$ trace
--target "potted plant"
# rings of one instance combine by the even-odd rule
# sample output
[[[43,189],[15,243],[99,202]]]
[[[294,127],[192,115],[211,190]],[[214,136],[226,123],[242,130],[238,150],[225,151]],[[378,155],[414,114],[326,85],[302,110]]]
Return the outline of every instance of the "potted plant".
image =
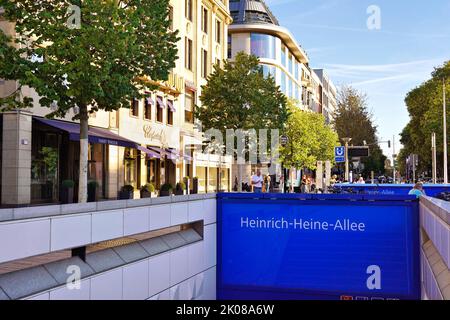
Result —
[[[198,179],[199,181],[198,177],[194,177],[193,180],[192,192],[190,193],[194,194],[198,194]]]
[[[187,176],[183,178],[183,181],[186,187],[185,188],[186,191],[190,191],[191,187],[190,177],[188,176]],[[186,192],[189,193],[191,192]]]
[[[186,188],[186,186],[184,182],[178,182],[175,189],[175,195],[184,195],[184,191]]]
[[[88,182],[88,202],[95,202],[97,199],[97,194],[96,189],[97,191],[98,183],[94,180],[92,180]]]
[[[173,187],[170,183],[166,183],[162,185],[160,191],[160,196],[162,197],[166,196],[170,196],[172,193]]]
[[[60,193],[62,203],[65,204],[73,203],[74,195],[74,188],[75,182],[72,180],[69,179],[67,180],[62,181],[61,194]]]
[[[119,198],[120,200],[124,200],[133,199],[134,197],[134,187],[131,185],[126,185],[122,187],[119,193]]]
[[[151,198],[153,193],[155,192],[155,188],[153,184],[149,183],[147,183],[147,184],[141,187],[140,192],[141,198]]]

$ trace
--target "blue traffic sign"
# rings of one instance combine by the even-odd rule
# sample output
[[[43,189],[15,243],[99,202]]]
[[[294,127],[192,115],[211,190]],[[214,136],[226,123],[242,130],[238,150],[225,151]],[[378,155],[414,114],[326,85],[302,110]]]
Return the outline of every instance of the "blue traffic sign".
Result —
[[[335,147],[335,160],[337,163],[344,162],[345,162],[345,147],[343,146],[341,147]]]

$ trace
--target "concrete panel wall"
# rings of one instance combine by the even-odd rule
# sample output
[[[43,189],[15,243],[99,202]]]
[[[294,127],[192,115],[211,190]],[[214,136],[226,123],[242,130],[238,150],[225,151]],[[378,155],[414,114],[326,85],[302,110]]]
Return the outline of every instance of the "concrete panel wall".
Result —
[[[421,250],[421,259],[423,299],[440,300],[450,300],[450,203],[441,200],[428,197],[422,197],[420,204],[420,218],[422,243]]]
[[[183,224],[192,221],[204,220],[205,225],[215,223],[215,201],[213,193],[208,195],[200,195],[184,196],[183,201],[174,201],[175,197],[135,200],[110,201],[95,203],[48,206],[0,210],[0,217],[7,217],[8,221],[0,222],[0,241],[10,244],[6,246],[0,246],[0,263],[51,252],[64,249],[70,249],[98,242]],[[142,203],[146,201],[148,205],[135,206]],[[32,218],[36,216],[41,218]]]
[[[153,206],[151,199],[147,199],[148,205],[136,206],[144,200],[114,201],[76,205],[47,207],[52,216],[35,218],[18,219],[0,222],[0,241],[9,245],[0,246],[0,263],[60,250],[73,248],[97,242],[182,224],[191,221],[204,221],[204,239],[182,247],[87,277],[82,279],[80,289],[71,290],[64,285],[34,295],[25,299],[66,300],[126,299],[139,300],[148,299],[157,300],[180,299],[215,299],[216,274],[216,204],[215,195],[194,195],[181,198],[154,199]],[[46,212],[45,207],[40,207],[38,213],[40,217]],[[13,209],[11,216],[19,216]]]

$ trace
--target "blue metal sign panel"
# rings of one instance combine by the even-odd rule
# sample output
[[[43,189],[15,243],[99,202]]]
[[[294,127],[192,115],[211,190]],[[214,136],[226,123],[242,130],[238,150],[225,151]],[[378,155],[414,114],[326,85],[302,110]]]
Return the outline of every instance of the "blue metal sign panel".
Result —
[[[359,194],[374,195],[407,195],[414,185],[410,184],[346,184],[336,184],[335,187],[340,188],[344,192],[350,192]],[[450,192],[450,185],[426,184],[425,183],[424,188],[426,195],[434,197],[440,193],[445,192]]]
[[[298,197],[279,195],[245,195],[219,194],[218,202],[218,299],[341,299],[420,299],[419,254],[419,229],[418,202],[412,197],[382,198],[365,200],[363,196],[342,195]]]
[[[343,147],[335,147],[335,159],[336,163],[345,162],[345,147],[341,146]]]

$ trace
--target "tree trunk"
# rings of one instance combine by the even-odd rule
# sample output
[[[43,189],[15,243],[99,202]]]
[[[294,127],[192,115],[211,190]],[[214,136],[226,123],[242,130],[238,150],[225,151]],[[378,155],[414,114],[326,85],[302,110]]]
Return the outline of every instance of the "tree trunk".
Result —
[[[78,198],[80,203],[87,203],[88,192],[87,188],[88,180],[87,182],[88,176],[88,118],[89,120],[88,114],[87,105],[79,106],[80,110],[80,156],[79,179],[79,184],[78,188],[79,192]]]
[[[241,164],[237,164],[238,172],[238,192],[242,192],[243,191],[242,186],[243,179],[242,178],[242,166]]]

